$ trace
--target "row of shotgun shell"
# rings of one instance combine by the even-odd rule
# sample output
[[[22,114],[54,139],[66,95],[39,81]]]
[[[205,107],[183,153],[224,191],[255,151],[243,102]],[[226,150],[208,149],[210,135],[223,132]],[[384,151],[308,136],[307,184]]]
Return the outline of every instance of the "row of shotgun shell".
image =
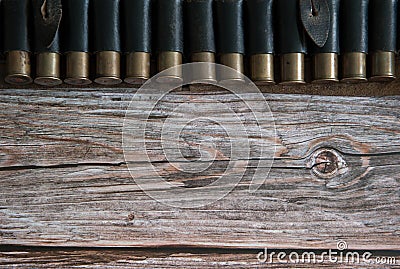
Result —
[[[87,85],[94,82],[105,85],[113,85],[121,83],[140,84],[150,78],[151,55],[156,55],[158,72],[180,65],[186,56],[188,62],[199,62],[220,63],[239,71],[237,76],[217,77],[213,68],[203,70],[195,76],[197,81],[243,81],[245,54],[249,59],[249,77],[259,84],[272,84],[276,82],[274,71],[274,55],[280,55],[280,84],[305,84],[305,57],[309,54],[312,59],[313,81],[317,83],[336,82],[341,80],[345,82],[360,82],[369,80],[380,81],[395,79],[395,60],[397,49],[397,0],[208,0],[13,0],[3,0],[1,4],[3,23],[3,48],[6,58],[6,83],[25,85],[33,82],[31,69],[35,69],[35,84],[53,86],[63,82],[74,85]],[[179,82],[183,78],[179,68],[165,74],[165,82]],[[95,54],[95,75],[91,75],[90,54]],[[121,56],[126,58],[125,75],[121,75]],[[61,75],[61,56],[65,55],[65,74]],[[35,57],[36,67],[31,68],[31,57]],[[322,42],[315,39],[324,35]]]

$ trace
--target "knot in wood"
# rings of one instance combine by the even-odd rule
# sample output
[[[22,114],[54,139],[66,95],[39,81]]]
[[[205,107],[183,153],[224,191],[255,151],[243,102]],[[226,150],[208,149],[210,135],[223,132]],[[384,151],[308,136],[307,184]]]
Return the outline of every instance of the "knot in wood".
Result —
[[[332,178],[347,171],[345,168],[347,167],[346,163],[340,154],[336,150],[332,149],[319,149],[313,154],[312,161],[312,170],[315,175],[322,178]]]
[[[130,213],[127,218],[129,222],[130,221],[131,221],[135,219],[135,214],[134,213]]]

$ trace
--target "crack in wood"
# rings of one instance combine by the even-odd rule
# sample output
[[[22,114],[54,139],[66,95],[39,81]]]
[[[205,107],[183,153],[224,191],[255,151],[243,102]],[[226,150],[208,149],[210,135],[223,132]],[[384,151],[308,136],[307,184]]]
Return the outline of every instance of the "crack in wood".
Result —
[[[80,163],[71,163],[48,165],[34,165],[12,166],[6,166],[0,167],[0,171],[13,171],[24,170],[47,169],[57,169],[77,167],[94,166],[102,167],[105,166],[122,166],[130,164],[140,164],[149,163],[146,161],[141,162],[139,161],[135,161],[133,162],[120,162],[114,163],[110,162],[104,163],[100,162]],[[286,157],[282,158],[278,157],[272,159],[268,158],[252,158],[246,159],[224,160],[214,160],[214,162],[244,161],[258,161],[262,160],[285,161],[297,161],[306,160],[311,156],[307,156],[302,158],[297,159]],[[339,150],[336,150],[345,156],[360,157],[364,157],[395,156],[399,155],[400,158],[400,152],[386,152],[373,154],[351,153],[344,153]],[[328,161],[314,162],[310,168],[306,165],[302,166],[272,166],[271,169],[312,169],[322,164],[332,164]],[[151,161],[150,164],[166,164],[170,162],[166,160],[161,160],[159,161]],[[187,163],[180,161],[175,161],[172,163]],[[196,161],[201,162],[207,163],[206,161]],[[379,166],[383,166],[386,164],[378,165]]]
[[[127,164],[124,162],[120,162],[118,163],[86,163],[66,164],[46,165],[32,165],[18,166],[0,167],[0,171],[15,171],[26,170],[47,169],[56,169],[71,168],[91,166],[99,167],[110,166],[108,167],[122,166]]]

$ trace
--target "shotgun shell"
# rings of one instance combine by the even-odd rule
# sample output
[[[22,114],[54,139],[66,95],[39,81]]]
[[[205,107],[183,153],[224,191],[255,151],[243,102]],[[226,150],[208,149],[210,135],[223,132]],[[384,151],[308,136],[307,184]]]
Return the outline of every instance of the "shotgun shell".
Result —
[[[221,84],[228,84],[240,82],[244,82],[244,56],[245,51],[244,42],[244,30],[243,7],[243,0],[233,0],[229,1],[221,0],[216,1],[217,22],[218,50],[220,57],[220,63],[233,69],[237,72],[223,70],[220,74],[219,80]]]
[[[66,74],[64,82],[71,85],[83,86],[91,84],[90,75],[90,65],[89,42],[89,10],[90,5],[89,0],[63,0],[63,33],[65,42],[63,50],[66,56]]]
[[[396,78],[395,67],[395,55],[397,44],[396,36],[397,38],[398,0],[370,0],[370,5],[369,10],[370,14],[369,27],[370,49],[371,73],[370,81],[390,81]]]
[[[215,41],[213,11],[213,0],[191,0],[186,2],[186,22],[188,30],[190,48],[191,58],[191,62],[201,62],[215,64],[215,54],[216,50]],[[213,83],[217,82],[215,65],[203,65],[201,66],[194,66],[192,80],[198,83],[206,82]]]
[[[151,66],[152,38],[152,0],[123,0],[121,4],[123,8],[121,14],[123,23],[124,45],[123,44],[126,61],[126,75],[124,81],[130,84],[138,85],[142,84],[149,79],[151,74],[150,70]]]
[[[95,0],[97,1],[92,1],[94,26],[94,49],[96,56],[96,77],[94,81],[99,84],[108,86],[122,83],[120,67],[121,58],[120,54],[121,50],[120,37],[120,0]]]
[[[274,77],[274,52],[275,48],[274,39],[274,31],[273,8],[274,0],[248,0],[247,2],[249,43],[250,65],[250,75],[252,80],[261,85],[275,84]]]
[[[313,56],[313,83],[321,84],[322,83],[331,83],[339,81],[339,69],[338,56],[340,52],[339,31],[339,22],[340,0],[327,0],[330,16],[330,28],[327,40],[323,47],[319,47],[315,44],[312,44],[311,49]]]
[[[157,2],[158,28],[157,36],[158,54],[158,71],[160,72],[169,69],[169,71],[164,72],[162,76],[158,75],[157,81],[160,83],[176,84],[182,82],[182,67],[171,69],[170,68],[182,65],[183,57],[183,0],[163,0]]]
[[[54,86],[62,84],[60,68],[61,60],[60,50],[61,29],[60,25],[62,16],[62,8],[61,1],[54,1],[53,5],[43,5],[42,1],[38,0],[32,0],[35,31],[35,33],[42,33],[34,35],[36,60],[36,77],[34,81],[37,84],[43,86]],[[46,20],[46,16],[53,18],[53,20]]]
[[[307,52],[305,34],[300,17],[299,8],[299,0],[280,0],[276,2],[278,15],[277,14],[278,36],[278,40],[281,65],[281,85],[292,85],[305,83],[305,67],[304,63],[305,55]]]
[[[368,14],[369,0],[352,0],[348,1],[341,1],[341,50],[343,54],[343,74],[342,81],[348,83],[355,83],[367,81],[367,66],[366,62],[368,50]]]
[[[6,61],[6,71],[5,82],[16,85],[26,85],[32,83],[33,80],[31,76],[31,63],[30,59],[31,55],[30,51],[30,40],[29,36],[30,32],[30,15],[31,11],[30,0],[22,0],[18,1],[12,0],[4,0],[2,1],[4,29],[3,30],[3,42]]]

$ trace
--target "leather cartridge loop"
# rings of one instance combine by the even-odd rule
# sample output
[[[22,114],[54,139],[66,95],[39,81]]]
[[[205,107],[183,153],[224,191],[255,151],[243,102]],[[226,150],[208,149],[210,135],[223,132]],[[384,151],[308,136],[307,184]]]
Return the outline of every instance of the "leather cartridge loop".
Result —
[[[327,0],[300,0],[300,16],[305,30],[313,42],[319,47],[323,47],[328,39],[331,23],[330,24],[331,18],[330,9]]]
[[[39,52],[48,51],[53,51],[58,52],[59,50],[58,30],[59,30],[62,17],[62,5],[61,0],[32,0],[33,15],[35,28],[35,51]]]
[[[328,4],[329,8],[330,16],[330,24],[328,38],[324,46],[322,47],[317,46],[316,44],[311,44],[310,49],[313,54],[320,53],[335,53],[339,54],[340,52],[339,39],[339,16],[340,0],[326,0]]]

